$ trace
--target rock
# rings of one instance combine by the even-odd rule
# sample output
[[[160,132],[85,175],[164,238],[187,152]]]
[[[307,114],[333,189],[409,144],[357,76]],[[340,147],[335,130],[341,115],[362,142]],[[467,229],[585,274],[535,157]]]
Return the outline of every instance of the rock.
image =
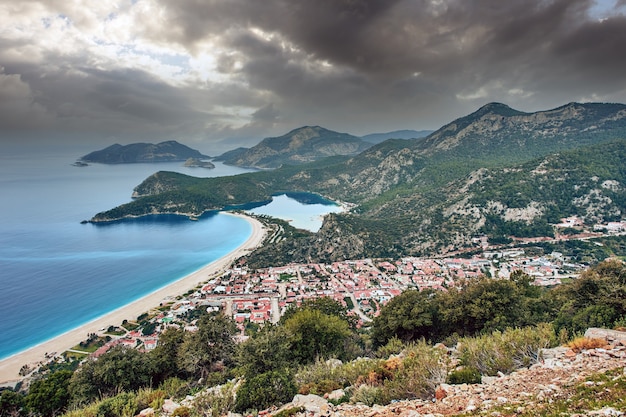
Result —
[[[330,407],[328,402],[323,398],[319,396],[311,394],[304,395],[299,394],[293,397],[292,404],[293,407],[303,407],[308,412],[319,414],[325,413],[329,411]]]
[[[497,379],[497,377],[495,377],[483,375],[481,378],[481,383],[484,384],[494,384]]]
[[[138,416],[143,417],[152,417],[155,415],[155,411],[154,409],[150,407],[143,410],[138,414]]]
[[[329,400],[338,400],[345,396],[345,391],[342,389],[337,389],[326,395],[324,396]]]
[[[162,407],[163,412],[167,413],[168,414],[172,414],[180,405],[170,399],[166,399]]]
[[[441,386],[439,386],[435,391],[435,398],[437,401],[441,401],[443,399],[448,396],[448,392]]]
[[[576,352],[575,352],[571,349],[570,349],[566,351],[564,355],[568,358],[575,358],[577,356]]]
[[[587,415],[594,416],[623,416],[625,412],[622,412],[610,407],[605,407],[600,410],[594,411],[590,411]]]
[[[626,332],[614,330],[598,328],[588,328],[584,335],[587,338],[602,339],[613,344],[626,344]]]

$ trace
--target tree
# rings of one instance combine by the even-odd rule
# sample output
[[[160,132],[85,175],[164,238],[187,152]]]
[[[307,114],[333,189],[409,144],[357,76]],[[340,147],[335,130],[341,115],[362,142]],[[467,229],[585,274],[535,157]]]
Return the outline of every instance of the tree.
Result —
[[[232,362],[235,350],[235,344],[233,337],[236,331],[236,324],[230,319],[220,313],[215,315],[205,315],[198,320],[198,331],[186,334],[178,355],[179,359],[179,366],[190,375],[199,378],[205,378],[209,373],[220,370],[224,365],[228,365]]]
[[[283,371],[289,368],[292,364],[290,356],[290,343],[289,336],[284,327],[278,326],[266,325],[265,327],[245,342],[238,346],[237,359],[239,368],[247,379],[273,370]]]
[[[457,333],[463,336],[469,336],[484,332],[490,332],[494,330],[503,330],[509,327],[523,326],[529,324],[525,322],[525,302],[524,291],[514,282],[507,280],[497,280],[484,278],[470,282],[460,289],[453,289],[440,297],[443,302],[441,308],[442,320],[447,329],[447,334]]]
[[[113,348],[97,359],[89,359],[75,372],[71,379],[69,388],[73,403],[78,405],[87,403],[97,398],[111,396],[122,391],[132,391],[151,385],[153,371],[152,364],[147,354],[120,345]]]
[[[292,317],[285,321],[284,326],[288,334],[294,360],[304,363],[310,363],[319,358],[338,357],[342,357],[344,342],[351,334],[347,322],[336,316],[327,315],[317,310],[303,309],[295,313]]]
[[[432,291],[424,291],[408,290],[393,299],[381,309],[380,315],[373,320],[372,338],[375,346],[384,346],[391,338],[396,337],[405,342],[417,340],[421,338],[432,340],[436,338],[440,329],[437,295]]]
[[[70,396],[68,388],[73,372],[68,370],[63,370],[51,374],[45,378],[34,381],[31,385],[25,400],[29,410],[46,417],[56,415],[63,411],[67,406],[70,400]]]
[[[291,307],[287,309],[281,318],[280,323],[284,323],[299,311],[304,309],[315,310],[330,316],[335,316],[347,322],[352,329],[356,328],[357,321],[356,317],[348,316],[348,310],[342,303],[329,297],[321,297],[306,300],[305,299],[299,307]]]
[[[179,352],[184,340],[184,330],[174,327],[170,327],[163,332],[159,337],[158,344],[155,349],[151,351],[149,355],[152,365],[155,370],[154,378],[154,382],[156,386],[163,381],[179,374],[178,363],[180,362],[179,357]]]
[[[24,396],[20,394],[9,389],[6,389],[1,392],[0,397],[0,417],[17,417],[25,415],[24,406]]]

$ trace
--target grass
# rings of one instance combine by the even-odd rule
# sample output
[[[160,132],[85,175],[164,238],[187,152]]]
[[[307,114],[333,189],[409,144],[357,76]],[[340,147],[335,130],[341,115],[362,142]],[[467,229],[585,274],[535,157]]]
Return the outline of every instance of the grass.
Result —
[[[594,338],[578,337],[565,345],[573,350],[573,351],[578,352],[585,350],[597,348],[603,348],[607,346],[606,340]]]

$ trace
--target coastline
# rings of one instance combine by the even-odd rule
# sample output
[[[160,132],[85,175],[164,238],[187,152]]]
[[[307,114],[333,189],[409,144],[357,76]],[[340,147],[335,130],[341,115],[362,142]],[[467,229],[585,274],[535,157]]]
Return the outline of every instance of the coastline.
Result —
[[[236,259],[259,246],[263,242],[266,232],[262,224],[252,217],[237,213],[221,212],[223,214],[237,216],[249,222],[252,227],[252,232],[246,241],[233,251],[172,283],[128,304],[87,323],[0,361],[0,384],[7,384],[20,381],[19,370],[25,364],[32,365],[44,361],[47,353],[55,352],[59,354],[71,348],[87,338],[88,333],[100,333],[100,329],[113,325],[118,326],[125,320],[134,320],[140,315],[157,306],[166,298],[181,295],[225,269]]]

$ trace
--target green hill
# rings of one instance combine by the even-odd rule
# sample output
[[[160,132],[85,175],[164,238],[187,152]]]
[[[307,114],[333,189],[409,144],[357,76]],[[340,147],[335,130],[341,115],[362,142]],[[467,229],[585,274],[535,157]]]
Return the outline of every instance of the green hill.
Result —
[[[154,213],[173,213],[197,215],[207,211],[269,199],[274,194],[287,191],[308,191],[357,205],[350,213],[328,215],[318,235],[295,242],[289,240],[260,249],[258,255],[274,261],[332,260],[373,256],[400,256],[442,253],[468,246],[475,234],[530,236],[550,232],[548,224],[561,216],[577,214],[591,222],[618,218],[626,209],[623,196],[626,125],[626,106],[621,104],[571,104],[547,111],[525,114],[495,102],[447,125],[422,140],[389,140],[374,146],[353,157],[337,156],[298,166],[284,166],[278,169],[229,177],[201,179],[165,172],[154,174],[135,189],[138,200],[107,212],[97,214],[91,221],[106,221]]]

